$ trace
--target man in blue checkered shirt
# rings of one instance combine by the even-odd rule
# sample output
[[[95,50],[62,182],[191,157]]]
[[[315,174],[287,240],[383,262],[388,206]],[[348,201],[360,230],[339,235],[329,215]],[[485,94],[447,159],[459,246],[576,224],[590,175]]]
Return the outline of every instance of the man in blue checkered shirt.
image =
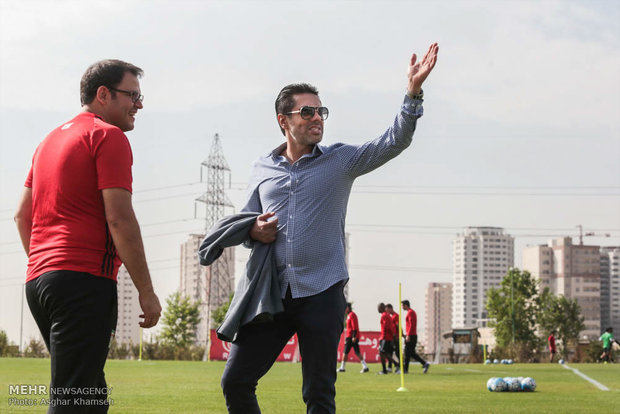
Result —
[[[346,302],[342,290],[349,277],[345,263],[344,227],[348,199],[354,179],[379,167],[398,155],[410,145],[418,118],[422,115],[422,85],[436,63],[438,47],[433,43],[419,62],[415,54],[411,57],[408,74],[407,94],[393,124],[378,138],[361,145],[336,144],[328,146],[321,145],[324,123],[330,111],[321,104],[317,89],[306,83],[288,85],[279,93],[275,104],[278,124],[286,140],[282,145],[254,162],[249,185],[249,198],[243,210],[261,213],[250,232],[251,242],[273,243],[284,308],[284,312],[274,316],[274,321],[242,326],[232,347],[222,379],[222,386],[229,413],[240,414],[260,413],[255,393],[258,381],[271,367],[291,336],[297,333],[302,361],[302,394],[309,414],[335,413],[335,387],[338,344],[343,325]]]

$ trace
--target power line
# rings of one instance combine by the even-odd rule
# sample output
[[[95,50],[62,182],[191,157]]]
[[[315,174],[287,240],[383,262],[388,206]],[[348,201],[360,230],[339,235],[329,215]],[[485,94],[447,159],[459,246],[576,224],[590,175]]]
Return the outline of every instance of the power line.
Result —
[[[518,195],[529,196],[593,196],[616,197],[620,196],[619,192],[599,192],[603,190],[620,190],[620,186],[570,186],[498,186],[494,185],[482,186],[423,185],[355,185],[351,193],[372,194],[392,194],[466,196],[514,196]],[[149,192],[160,191],[203,184],[199,182],[190,182],[149,188],[135,191],[134,194],[141,194]],[[181,194],[164,196],[142,200],[134,200],[138,203],[163,200],[180,197],[196,196],[197,194],[193,192]],[[237,191],[246,190],[247,182],[233,182],[230,189]],[[15,212],[14,208],[0,209],[0,213],[9,212]],[[2,218],[1,220],[8,220],[13,218]],[[565,192],[572,189],[572,192]]]
[[[140,227],[147,227],[160,225],[176,223],[183,222],[189,222],[194,221],[200,219],[194,218],[185,218],[183,219],[178,219],[165,221],[152,223],[142,224],[141,223]]]
[[[194,182],[177,184],[158,187],[143,189],[138,190],[134,191],[134,194],[138,194],[148,192],[155,191],[159,191],[168,189],[175,188],[190,186],[202,184],[204,185],[204,183],[202,183],[198,181],[199,182]]]
[[[404,266],[382,265],[372,265],[364,264],[362,265],[349,265],[348,268],[350,269],[363,270],[376,270],[389,271],[404,272],[427,273],[452,273],[452,269],[440,268],[428,268],[420,267]]]
[[[365,224],[353,223],[346,226],[347,231],[353,232],[370,233],[393,233],[427,235],[444,236],[454,235],[461,232],[469,226],[447,226],[392,224]],[[571,227],[561,228],[551,228],[517,227],[503,226],[513,237],[559,237],[570,236],[575,232],[575,228]],[[193,231],[190,229],[143,235],[143,239],[148,239],[152,238],[183,234],[203,234],[202,230]],[[147,227],[180,222],[190,222],[198,219],[182,219],[151,223],[140,226]],[[614,232],[620,232],[619,228],[588,228],[588,231],[609,233]],[[6,252],[0,252],[0,256],[24,253],[22,249]],[[21,245],[19,241],[13,242],[2,242],[0,245],[8,246],[11,245]],[[614,239],[620,236],[611,234],[608,238]],[[533,232],[543,232],[541,233],[531,233]]]

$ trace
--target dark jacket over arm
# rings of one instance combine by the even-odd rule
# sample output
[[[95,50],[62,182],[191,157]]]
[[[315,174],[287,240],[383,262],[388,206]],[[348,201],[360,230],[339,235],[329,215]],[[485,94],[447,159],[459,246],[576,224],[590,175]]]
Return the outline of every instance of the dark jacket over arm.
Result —
[[[272,319],[274,314],[283,311],[278,275],[271,244],[264,244],[254,240],[252,244],[252,250],[246,266],[245,274],[238,284],[231,303],[223,323],[217,330],[217,335],[219,339],[230,342],[235,340],[240,326],[253,322]],[[208,233],[200,246],[198,253],[201,265],[211,265],[222,253],[224,248],[238,245],[243,243],[249,239],[249,233],[256,219],[260,213],[250,212],[245,212],[225,217],[217,222]]]

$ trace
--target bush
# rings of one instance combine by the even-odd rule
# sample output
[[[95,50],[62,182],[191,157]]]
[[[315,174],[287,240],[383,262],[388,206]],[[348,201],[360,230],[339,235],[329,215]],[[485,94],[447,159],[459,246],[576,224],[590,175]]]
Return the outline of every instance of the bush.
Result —
[[[521,343],[512,343],[502,347],[496,346],[489,355],[489,359],[512,359],[516,362],[529,363],[536,362],[540,362],[540,356],[537,349],[530,348],[527,344]]]
[[[49,356],[45,344],[41,341],[35,339],[31,339],[24,353],[24,357],[37,358],[45,358]]]
[[[585,352],[579,354],[581,361],[579,362],[598,362],[603,350],[602,342],[595,340],[590,342],[585,349]]]

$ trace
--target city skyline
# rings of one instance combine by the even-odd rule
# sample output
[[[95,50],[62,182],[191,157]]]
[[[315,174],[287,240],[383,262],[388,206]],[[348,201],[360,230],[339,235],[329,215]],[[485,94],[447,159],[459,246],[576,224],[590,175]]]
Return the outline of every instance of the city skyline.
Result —
[[[391,162],[356,182],[350,199],[347,221],[350,271],[349,298],[354,302],[362,330],[377,330],[376,303],[398,301],[398,283],[423,322],[424,292],[428,282],[452,282],[452,239],[467,226],[501,227],[515,238],[515,266],[520,267],[522,248],[565,236],[578,237],[581,224],[587,245],[620,246],[620,36],[620,7],[615,1],[515,2],[454,1],[447,8],[430,1],[406,2],[240,2],[24,2],[0,1],[0,328],[17,343],[26,260],[12,218],[35,147],[50,130],[79,112],[78,82],[87,65],[105,57],[119,57],[145,69],[141,85],[145,106],[136,117],[136,129],[128,134],[134,154],[134,201],[155,286],[162,302],[179,286],[180,246],[190,234],[204,231],[204,218],[194,219],[194,199],[207,189],[199,181],[200,163],[207,157],[213,135],[219,132],[233,178],[229,196],[237,211],[243,206],[250,163],[283,141],[273,113],[273,99],[284,84],[305,80],[318,86],[323,104],[331,109],[323,141],[360,143],[378,136],[391,122],[404,96],[406,65],[412,51],[421,56],[432,41],[440,43],[438,64],[425,85],[425,115],[420,119],[412,147]],[[235,262],[238,273],[244,268],[247,250],[238,248]],[[24,342],[38,331],[30,319],[24,326]],[[80,16],[95,14],[102,25],[93,26]],[[310,48],[301,40],[315,39]],[[24,302],[25,319],[31,318]]]

